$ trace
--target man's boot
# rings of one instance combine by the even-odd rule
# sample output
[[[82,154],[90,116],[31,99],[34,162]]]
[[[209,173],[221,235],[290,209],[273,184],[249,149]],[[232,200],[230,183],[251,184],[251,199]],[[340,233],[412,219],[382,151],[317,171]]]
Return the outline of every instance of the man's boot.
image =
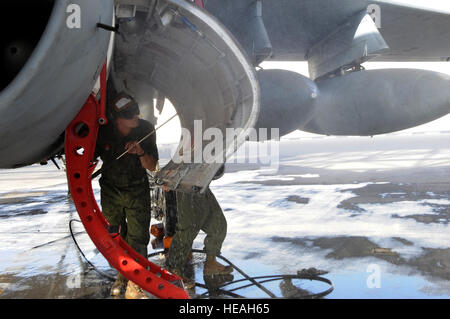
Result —
[[[215,256],[207,256],[206,259],[204,266],[204,274],[205,276],[224,275],[229,274],[233,272],[233,267],[229,266],[225,266],[221,264],[217,261]]]
[[[192,279],[186,276],[178,269],[169,269],[168,271],[174,274],[182,279],[185,290],[191,289],[195,287],[195,281]]]
[[[126,299],[149,299],[149,298],[145,293],[143,289],[141,288],[136,284],[129,280],[126,291],[125,296]]]
[[[120,296],[125,290],[127,285],[128,279],[127,279],[122,275],[119,273],[118,273],[116,281],[113,284],[111,290],[111,296]]]

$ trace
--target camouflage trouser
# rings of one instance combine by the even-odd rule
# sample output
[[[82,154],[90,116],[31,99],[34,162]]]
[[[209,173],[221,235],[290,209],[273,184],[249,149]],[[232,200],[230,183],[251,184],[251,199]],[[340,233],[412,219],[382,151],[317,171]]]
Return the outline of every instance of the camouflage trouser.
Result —
[[[121,230],[120,234],[130,246],[143,256],[147,258],[147,248],[150,237],[149,230],[151,217],[150,204],[150,196],[148,184],[119,189],[108,183],[101,183],[101,203],[103,214],[111,226],[121,226]]]
[[[204,240],[204,249],[208,255],[215,256],[219,255],[227,230],[227,223],[221,208],[209,187],[204,194],[190,194],[178,192],[176,193],[177,200],[178,220],[175,233],[170,248],[169,255],[165,265],[169,268],[173,268],[182,269],[187,260],[192,247],[193,242],[201,229],[207,234]]]

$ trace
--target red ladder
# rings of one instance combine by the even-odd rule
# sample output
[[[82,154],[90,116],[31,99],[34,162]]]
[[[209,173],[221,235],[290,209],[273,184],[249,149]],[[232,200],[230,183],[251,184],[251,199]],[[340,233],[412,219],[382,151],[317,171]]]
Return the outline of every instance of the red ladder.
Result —
[[[101,99],[99,104],[94,94],[91,94],[81,110],[65,130],[65,150],[68,184],[76,209],[87,232],[94,244],[112,266],[128,279],[137,284],[142,288],[158,298],[188,299],[190,297],[185,290],[175,284],[182,286],[181,278],[152,263],[145,257],[139,254],[122,239],[119,234],[111,234],[108,230],[109,224],[102,213],[95,199],[92,187],[92,175],[97,163],[92,161],[94,157],[95,148],[99,126],[106,124],[105,110],[106,88],[106,62],[101,73]]]

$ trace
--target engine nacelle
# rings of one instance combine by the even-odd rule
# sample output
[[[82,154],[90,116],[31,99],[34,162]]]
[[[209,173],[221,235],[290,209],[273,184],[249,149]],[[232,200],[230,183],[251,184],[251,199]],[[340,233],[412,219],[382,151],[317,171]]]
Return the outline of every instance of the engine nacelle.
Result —
[[[7,30],[0,41],[0,150],[2,155],[0,159],[0,168],[18,167],[38,162],[50,155],[57,147],[61,147],[64,140],[63,135],[66,127],[82,107],[92,90],[105,61],[111,33],[107,31],[97,28],[97,23],[112,25],[113,15],[113,0],[50,0],[34,1],[18,0],[1,2],[0,6],[2,30]]]

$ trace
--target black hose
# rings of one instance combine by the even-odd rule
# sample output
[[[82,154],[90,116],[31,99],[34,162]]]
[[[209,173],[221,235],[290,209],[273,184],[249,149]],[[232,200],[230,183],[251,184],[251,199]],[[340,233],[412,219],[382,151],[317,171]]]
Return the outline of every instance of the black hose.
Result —
[[[71,235],[72,238],[78,250],[84,259],[93,269],[95,271],[103,277],[104,277],[112,281],[113,281],[117,280],[115,278],[104,273],[97,269],[97,267],[90,262],[85,255],[79,246],[75,238],[75,236],[72,229],[72,222],[80,222],[81,224],[81,221],[74,219],[73,219],[69,221],[69,227]]]
[[[253,286],[256,286],[272,297],[274,299],[282,298],[277,296],[260,284],[272,281],[290,279],[301,279],[313,281],[319,281],[327,284],[331,287],[323,292],[308,294],[295,299],[315,299],[322,298],[331,293],[334,289],[333,283],[329,279],[322,277],[299,274],[293,275],[271,275],[252,277],[249,276],[226,258],[220,255],[217,257],[223,260],[245,277],[238,280],[228,282],[214,288],[216,293],[217,292],[234,298],[245,299],[247,298],[233,292],[235,291]],[[226,290],[225,291],[224,287],[244,281],[249,281],[252,283],[235,288]],[[207,285],[196,282],[195,285],[201,288],[207,289],[208,291],[199,296],[199,298],[204,298],[208,297],[209,293],[208,287]],[[192,249],[192,252],[205,254],[207,253],[203,250]],[[160,251],[148,255],[149,258],[164,252]],[[257,279],[265,279],[258,282]]]
[[[30,249],[31,250],[43,247],[54,243],[68,238],[72,236],[72,238],[77,235],[78,235],[85,232],[83,231],[79,232],[78,232],[72,235],[68,235],[64,237],[51,241],[35,246]],[[42,234],[44,232],[38,232]],[[51,233],[54,234],[54,232]]]
[[[239,268],[233,264],[227,259],[224,257],[220,255],[218,257],[226,262],[242,275],[248,280],[252,282],[253,285],[255,285],[262,290],[272,298],[276,298],[276,294],[275,296],[273,293],[249,276]],[[192,252],[202,253],[206,253],[204,251],[200,250],[193,249]]]
[[[260,283],[264,283],[272,281],[290,279],[304,279],[324,282],[330,285],[330,288],[322,292],[314,294],[308,294],[300,297],[297,299],[316,299],[321,298],[331,293],[334,289],[333,285],[331,281],[325,278],[319,276],[311,277],[306,277],[302,275],[296,274],[298,275],[270,275],[253,277],[254,280],[259,279],[266,279],[258,282]],[[249,284],[228,290],[221,289],[226,286],[240,282],[246,281],[246,279],[242,279],[226,283],[217,288],[222,292],[226,292],[229,293],[235,291],[253,286],[253,284]]]
[[[249,276],[243,271],[223,256],[219,255],[218,257],[227,263],[242,275],[244,278],[238,280],[227,282],[215,288],[215,291],[234,298],[245,299],[247,298],[233,292],[235,291],[253,286],[256,286],[262,290],[272,298],[279,298],[262,285],[262,283],[279,280],[292,279],[305,279],[313,281],[319,281],[329,284],[330,288],[322,292],[314,294],[310,294],[297,298],[300,299],[314,299],[321,298],[331,293],[335,289],[331,281],[325,278],[318,276],[312,276],[299,274],[295,275],[271,275],[252,277]],[[92,268],[95,271],[100,275],[114,282],[115,278],[102,272],[94,265],[89,261],[79,246],[74,236],[82,233],[80,232],[74,234],[72,228],[72,222],[82,222],[75,219],[69,220],[69,227],[72,238],[78,250],[84,259]],[[241,282],[249,281],[252,283],[227,290],[223,289],[224,287]],[[209,292],[208,286],[197,282],[194,284],[201,288],[207,289],[208,291],[199,296],[200,298],[204,298],[208,297]],[[192,252],[205,254],[207,253],[203,250],[192,249]],[[159,250],[158,252],[152,253],[147,256],[149,258],[164,252]],[[257,281],[258,279],[262,281]]]

